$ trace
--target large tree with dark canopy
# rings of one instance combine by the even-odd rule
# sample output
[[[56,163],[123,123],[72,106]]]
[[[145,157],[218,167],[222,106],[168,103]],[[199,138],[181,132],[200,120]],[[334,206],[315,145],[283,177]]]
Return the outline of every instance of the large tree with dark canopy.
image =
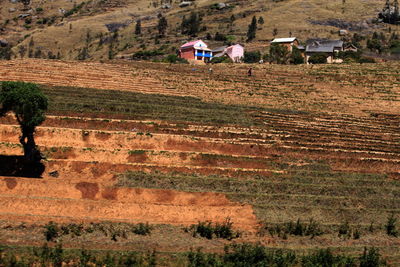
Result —
[[[22,134],[20,138],[20,143],[22,144],[24,151],[24,157],[27,162],[37,162],[42,159],[41,155],[36,145],[34,138],[35,128],[45,120],[45,116],[44,112],[47,110],[48,104],[47,97],[42,92],[39,86],[33,83],[17,82],[2,82],[0,85],[0,116],[3,116],[10,112],[13,112],[20,126]]]

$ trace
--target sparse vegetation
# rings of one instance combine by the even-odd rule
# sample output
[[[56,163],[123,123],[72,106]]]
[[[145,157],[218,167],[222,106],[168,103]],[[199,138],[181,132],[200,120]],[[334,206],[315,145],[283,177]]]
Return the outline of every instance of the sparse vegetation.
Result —
[[[239,232],[235,232],[232,228],[233,223],[231,222],[229,218],[227,218],[223,223],[219,223],[205,222],[200,222],[196,225],[192,225],[191,227],[185,228],[186,233],[187,232],[191,232],[193,236],[193,237],[197,237],[197,235],[208,239],[219,238],[230,240],[240,237],[240,233]]]

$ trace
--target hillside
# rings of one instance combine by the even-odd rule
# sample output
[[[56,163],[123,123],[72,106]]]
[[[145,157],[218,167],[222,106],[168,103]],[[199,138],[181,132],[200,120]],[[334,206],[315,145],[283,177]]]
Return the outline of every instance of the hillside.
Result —
[[[377,247],[388,263],[397,266],[400,261],[399,238],[387,234],[385,226],[392,214],[397,217],[400,213],[399,191],[400,137],[398,129],[400,121],[400,79],[398,63],[334,65],[308,67],[272,65],[254,65],[254,77],[245,76],[247,66],[241,64],[231,68],[216,66],[213,74],[209,74],[205,66],[176,65],[140,62],[126,63],[89,63],[31,59],[0,62],[0,80],[22,80],[40,83],[50,102],[46,122],[37,129],[36,140],[46,158],[43,177],[35,179],[12,177],[8,163],[15,162],[22,151],[18,141],[19,129],[13,116],[0,118],[0,169],[3,173],[0,179],[0,241],[6,252],[41,246],[46,240],[44,234],[49,221],[55,222],[62,229],[50,245],[62,244],[69,249],[85,248],[98,251],[104,256],[106,251],[157,251],[159,266],[187,266],[187,252],[201,248],[206,252],[223,252],[224,246],[242,242],[259,243],[273,249],[289,250],[303,255],[317,248],[329,248],[334,252],[358,257],[365,247]],[[195,236],[186,228],[201,222],[223,223],[228,218],[241,236],[230,240]],[[131,230],[137,223],[149,223],[152,228],[150,235],[140,236]],[[306,228],[300,234],[293,229],[300,223]]]
[[[14,51],[15,55],[27,57],[30,51],[33,57],[38,49],[37,57],[57,56],[63,59],[76,59],[85,47],[88,59],[107,59],[113,34],[109,30],[119,29],[113,48],[115,55],[130,55],[133,51],[164,47],[167,53],[174,53],[179,45],[191,37],[179,33],[183,15],[188,17],[192,10],[202,14],[201,31],[198,36],[203,38],[209,33],[213,36],[218,32],[231,36],[231,41],[244,43],[247,28],[253,16],[264,17],[265,24],[259,25],[256,40],[251,43],[246,44],[248,49],[265,49],[266,42],[272,39],[275,28],[278,36],[284,37],[290,34],[304,41],[308,38],[315,37],[340,38],[337,34],[339,29],[347,29],[352,33],[371,34],[374,30],[387,32],[389,25],[371,23],[385,3],[381,0],[349,0],[345,1],[337,0],[327,3],[315,0],[302,1],[298,0],[272,1],[241,1],[235,0],[225,1],[229,6],[220,10],[214,8],[218,1],[210,0],[196,0],[192,6],[181,8],[175,0],[169,9],[162,8],[164,2],[139,0],[100,0],[68,2],[59,0],[49,1],[32,0],[30,13],[24,9],[22,4],[1,0],[0,23],[3,29],[0,36],[8,40],[15,46]],[[157,39],[157,14],[163,14],[168,22],[166,37]],[[142,20],[142,35],[134,35],[136,20]],[[392,32],[398,31],[400,27],[391,25]],[[212,41],[210,46],[218,46],[222,43]],[[26,18],[17,18],[21,14],[31,14]],[[232,14],[235,19],[231,22]]]

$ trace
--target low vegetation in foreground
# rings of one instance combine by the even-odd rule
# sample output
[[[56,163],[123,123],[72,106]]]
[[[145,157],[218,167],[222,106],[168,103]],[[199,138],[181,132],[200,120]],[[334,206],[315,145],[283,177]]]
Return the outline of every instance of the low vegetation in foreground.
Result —
[[[22,248],[15,249],[8,247],[0,247],[0,266],[29,266],[36,265],[57,267],[62,266],[136,266],[140,267],[167,266],[215,267],[231,266],[233,267],[256,266],[278,266],[309,267],[316,266],[359,267],[374,267],[385,266],[386,262],[381,256],[378,249],[374,248],[364,248],[363,253],[358,256],[351,256],[343,254],[335,254],[329,249],[322,249],[300,253],[288,250],[274,249],[274,250],[255,244],[237,244],[225,246],[224,253],[218,254],[205,253],[200,250],[192,251],[178,254],[158,253],[155,251],[150,252],[108,251],[92,251],[84,249],[64,249],[61,243],[50,248],[46,242],[42,247]]]

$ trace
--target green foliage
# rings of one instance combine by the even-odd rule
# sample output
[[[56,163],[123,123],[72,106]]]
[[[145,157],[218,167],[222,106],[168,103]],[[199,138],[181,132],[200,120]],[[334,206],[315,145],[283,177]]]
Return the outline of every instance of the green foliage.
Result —
[[[79,12],[84,6],[85,4],[85,2],[83,2],[77,5],[73,5],[75,6],[73,8],[69,10],[64,13],[64,17],[68,17],[74,14],[75,13]]]
[[[249,52],[245,51],[244,54],[244,62],[247,63],[258,63],[260,61],[261,57],[261,53],[258,51]]]
[[[297,65],[298,64],[304,64],[304,58],[300,50],[295,46],[294,45],[292,52],[290,56],[290,63]]]
[[[227,39],[226,35],[218,32],[217,31],[214,37],[214,40],[217,41],[221,41],[225,42]]]
[[[105,266],[109,267],[118,266],[147,267],[155,267],[157,264],[157,255],[155,251],[146,253],[140,252],[108,251],[107,253],[82,249],[72,249],[68,250],[68,254],[64,252],[61,244],[57,244],[55,248],[48,247],[46,242],[41,248],[34,248],[25,252],[20,252],[9,249],[3,252],[0,248],[0,266],[26,267],[27,266],[50,266],[54,267],[69,266]]]
[[[286,46],[277,44],[272,44],[270,47],[269,56],[270,62],[276,63],[279,64],[286,64],[289,62],[290,56],[290,52]]]
[[[218,267],[222,267],[223,265],[222,260],[215,254],[203,253],[199,248],[196,252],[190,251],[187,255],[188,263],[188,267],[205,267],[209,266]]]
[[[192,11],[188,19],[187,20],[185,16],[184,15],[182,19],[181,30],[182,34],[184,34],[192,36],[196,36],[197,34],[200,30],[201,20],[202,20],[198,13]]]
[[[154,229],[148,224],[150,223],[140,223],[133,227],[132,232],[138,235],[150,235],[152,229]]]
[[[43,227],[45,228],[44,234],[46,241],[54,241],[58,236],[59,238],[60,233],[60,229],[57,224],[51,221]]]
[[[327,62],[327,55],[324,53],[316,53],[309,57],[309,58],[308,62],[311,64],[326,64]]]
[[[21,127],[31,127],[33,128],[41,124],[45,119],[44,113],[47,109],[48,105],[48,101],[38,85],[32,83],[18,82],[2,82],[0,86],[0,101],[1,107],[0,112],[0,116],[4,115],[9,112],[14,112]]]
[[[257,20],[255,16],[253,16],[252,21],[248,27],[247,36],[247,42],[252,41],[254,38],[255,40],[257,28]]]
[[[377,267],[381,266],[386,265],[384,261],[382,259],[381,261],[381,256],[378,249],[377,249],[373,247],[369,249],[365,248],[363,253],[359,259],[360,264],[358,265],[361,267]]]
[[[157,26],[158,32],[159,30],[159,35],[160,37],[164,37],[165,35],[166,30],[168,26],[168,23],[165,17],[161,16],[159,19]]]
[[[281,250],[267,251],[264,247],[260,245],[242,244],[235,244],[225,248],[225,252],[223,256],[223,261],[225,265],[232,266],[272,266],[293,266],[297,262],[296,255],[292,252],[285,252]]]
[[[153,50],[145,50],[139,51],[133,54],[132,57],[133,60],[147,60],[153,57],[162,55],[166,54],[164,53],[166,52],[160,49],[155,49]]]
[[[385,227],[387,235],[397,237],[398,233],[397,228],[396,230],[397,217],[396,219],[393,213],[388,217],[387,222],[385,225]]]
[[[348,222],[349,221],[346,221],[340,225],[338,231],[338,236],[341,237],[349,238],[351,237],[351,233],[352,231],[350,226]]]
[[[7,45],[8,46],[2,47],[0,45],[0,59],[10,60],[12,55],[11,46]]]
[[[375,37],[371,38],[373,39],[368,39],[367,42],[367,48],[372,51],[380,53],[384,52],[383,51],[384,47],[381,40]]]
[[[135,29],[135,33],[136,35],[140,35],[141,33],[141,20],[138,20],[136,23]]]
[[[229,218],[228,218],[222,223],[215,223],[213,226],[212,222],[206,221],[208,222],[200,222],[196,225],[192,225],[190,228],[186,228],[185,231],[190,232],[191,230],[193,237],[197,237],[197,235],[204,238],[211,239],[215,236],[216,238],[220,238],[224,239],[231,240],[240,236],[240,233],[238,232],[233,231],[232,227],[233,223],[231,222]]]
[[[212,58],[211,63],[215,64],[222,63],[233,63],[233,61],[227,56],[223,56],[221,57],[216,57]]]
[[[316,266],[327,267],[335,267],[333,266],[342,267],[357,267],[355,259],[349,256],[339,255],[334,255],[329,248],[327,249],[321,249],[309,255],[304,256],[301,258],[301,262],[303,267],[312,267]]]

